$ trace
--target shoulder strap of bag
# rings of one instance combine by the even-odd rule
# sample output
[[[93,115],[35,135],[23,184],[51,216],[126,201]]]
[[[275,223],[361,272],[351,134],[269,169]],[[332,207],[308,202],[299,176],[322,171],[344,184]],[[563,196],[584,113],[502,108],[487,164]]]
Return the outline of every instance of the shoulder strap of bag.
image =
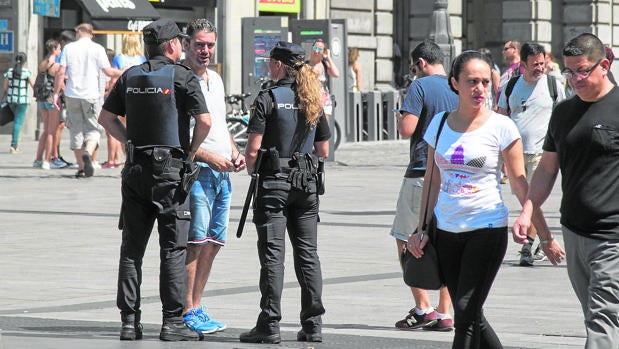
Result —
[[[553,102],[553,109],[556,104],[558,95],[556,83],[556,78],[548,73],[547,78],[547,82],[551,98],[552,98]]]
[[[428,205],[430,196],[432,180],[428,184],[428,189],[426,199],[426,203],[425,207],[423,223],[422,228],[425,231],[427,228],[427,223],[428,209],[429,209]],[[441,120],[439,125],[435,142],[435,152],[437,146],[440,135],[445,122],[450,112],[445,112]],[[433,160],[430,172],[430,179],[432,179],[435,166],[435,162]]]
[[[505,93],[506,98],[507,110],[508,114],[510,113],[509,98],[513,90],[516,83],[520,77],[520,75],[516,75],[518,76],[511,77],[506,86]]]

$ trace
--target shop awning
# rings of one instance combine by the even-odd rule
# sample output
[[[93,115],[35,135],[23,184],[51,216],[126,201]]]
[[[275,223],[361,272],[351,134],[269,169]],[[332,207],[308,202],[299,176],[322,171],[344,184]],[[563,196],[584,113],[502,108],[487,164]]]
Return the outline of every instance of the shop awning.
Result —
[[[141,31],[142,28],[153,20],[160,18],[158,11],[146,0],[117,0],[113,1],[107,0],[77,0],[91,17],[90,21],[96,31]]]

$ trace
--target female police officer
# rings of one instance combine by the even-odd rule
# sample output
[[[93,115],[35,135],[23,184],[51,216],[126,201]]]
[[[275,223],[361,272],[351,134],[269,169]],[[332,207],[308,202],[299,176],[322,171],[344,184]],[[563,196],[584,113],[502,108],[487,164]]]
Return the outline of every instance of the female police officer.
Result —
[[[249,134],[246,155],[248,172],[252,173],[255,166],[260,174],[253,219],[258,233],[258,250],[261,267],[259,287],[262,295],[260,303],[261,310],[254,329],[240,335],[241,342],[268,343],[279,343],[281,339],[279,331],[279,322],[281,318],[281,297],[284,276],[285,232],[287,228],[293,249],[296,276],[301,288],[301,307],[300,318],[302,327],[297,336],[298,341],[321,342],[321,317],[325,310],[322,303],[322,276],[317,250],[317,229],[318,207],[316,161],[312,154],[312,145],[318,157],[327,157],[330,133],[320,98],[320,86],[312,69],[304,63],[304,51],[299,45],[279,41],[270,52],[269,69],[271,77],[278,82],[276,86],[260,92],[254,103],[248,129]]]

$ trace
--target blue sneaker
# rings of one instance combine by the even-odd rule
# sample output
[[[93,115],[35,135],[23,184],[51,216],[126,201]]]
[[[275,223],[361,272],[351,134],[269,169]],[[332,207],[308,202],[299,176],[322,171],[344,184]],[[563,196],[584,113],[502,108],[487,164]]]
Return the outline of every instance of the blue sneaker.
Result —
[[[58,169],[67,167],[68,165],[64,162],[57,158],[55,158],[50,161],[50,167],[53,169]]]
[[[213,320],[204,310],[203,308],[195,308],[195,313],[200,317],[202,321],[216,327],[218,329],[215,331],[222,331],[226,329],[227,327],[228,326],[224,323]]]
[[[184,322],[189,328],[202,333],[206,334],[213,333],[218,331],[218,327],[213,324],[204,322],[201,316],[198,314],[197,309],[193,309],[184,315]]]

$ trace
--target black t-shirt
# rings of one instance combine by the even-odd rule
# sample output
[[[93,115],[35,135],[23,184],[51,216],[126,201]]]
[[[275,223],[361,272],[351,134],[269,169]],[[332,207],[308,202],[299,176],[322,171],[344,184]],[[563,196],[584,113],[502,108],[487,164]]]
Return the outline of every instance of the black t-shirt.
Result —
[[[179,121],[183,134],[179,135],[184,149],[189,149],[189,122],[191,116],[209,112],[200,86],[199,81],[189,68],[176,64],[174,74],[174,86],[176,106],[179,117]],[[117,81],[103,105],[103,109],[117,115],[126,115],[126,87],[127,69]],[[152,71],[157,70],[165,65],[174,64],[172,60],[164,56],[158,56],[138,66],[147,71]]]
[[[561,224],[578,234],[589,237],[601,239],[619,239],[619,118],[617,114],[619,107],[619,89],[615,86],[607,95],[595,102],[584,102],[577,95],[557,105],[552,114],[543,150],[557,153],[562,176]]]
[[[272,97],[268,90],[261,90],[257,96],[252,107],[252,111],[247,132],[249,133],[264,134],[269,117],[272,115],[274,106]],[[317,125],[314,140],[314,142],[327,141],[331,136],[328,122],[323,112],[321,110],[321,116]],[[294,91],[294,80],[288,79],[282,79],[277,82],[277,86],[286,86],[291,87]]]

